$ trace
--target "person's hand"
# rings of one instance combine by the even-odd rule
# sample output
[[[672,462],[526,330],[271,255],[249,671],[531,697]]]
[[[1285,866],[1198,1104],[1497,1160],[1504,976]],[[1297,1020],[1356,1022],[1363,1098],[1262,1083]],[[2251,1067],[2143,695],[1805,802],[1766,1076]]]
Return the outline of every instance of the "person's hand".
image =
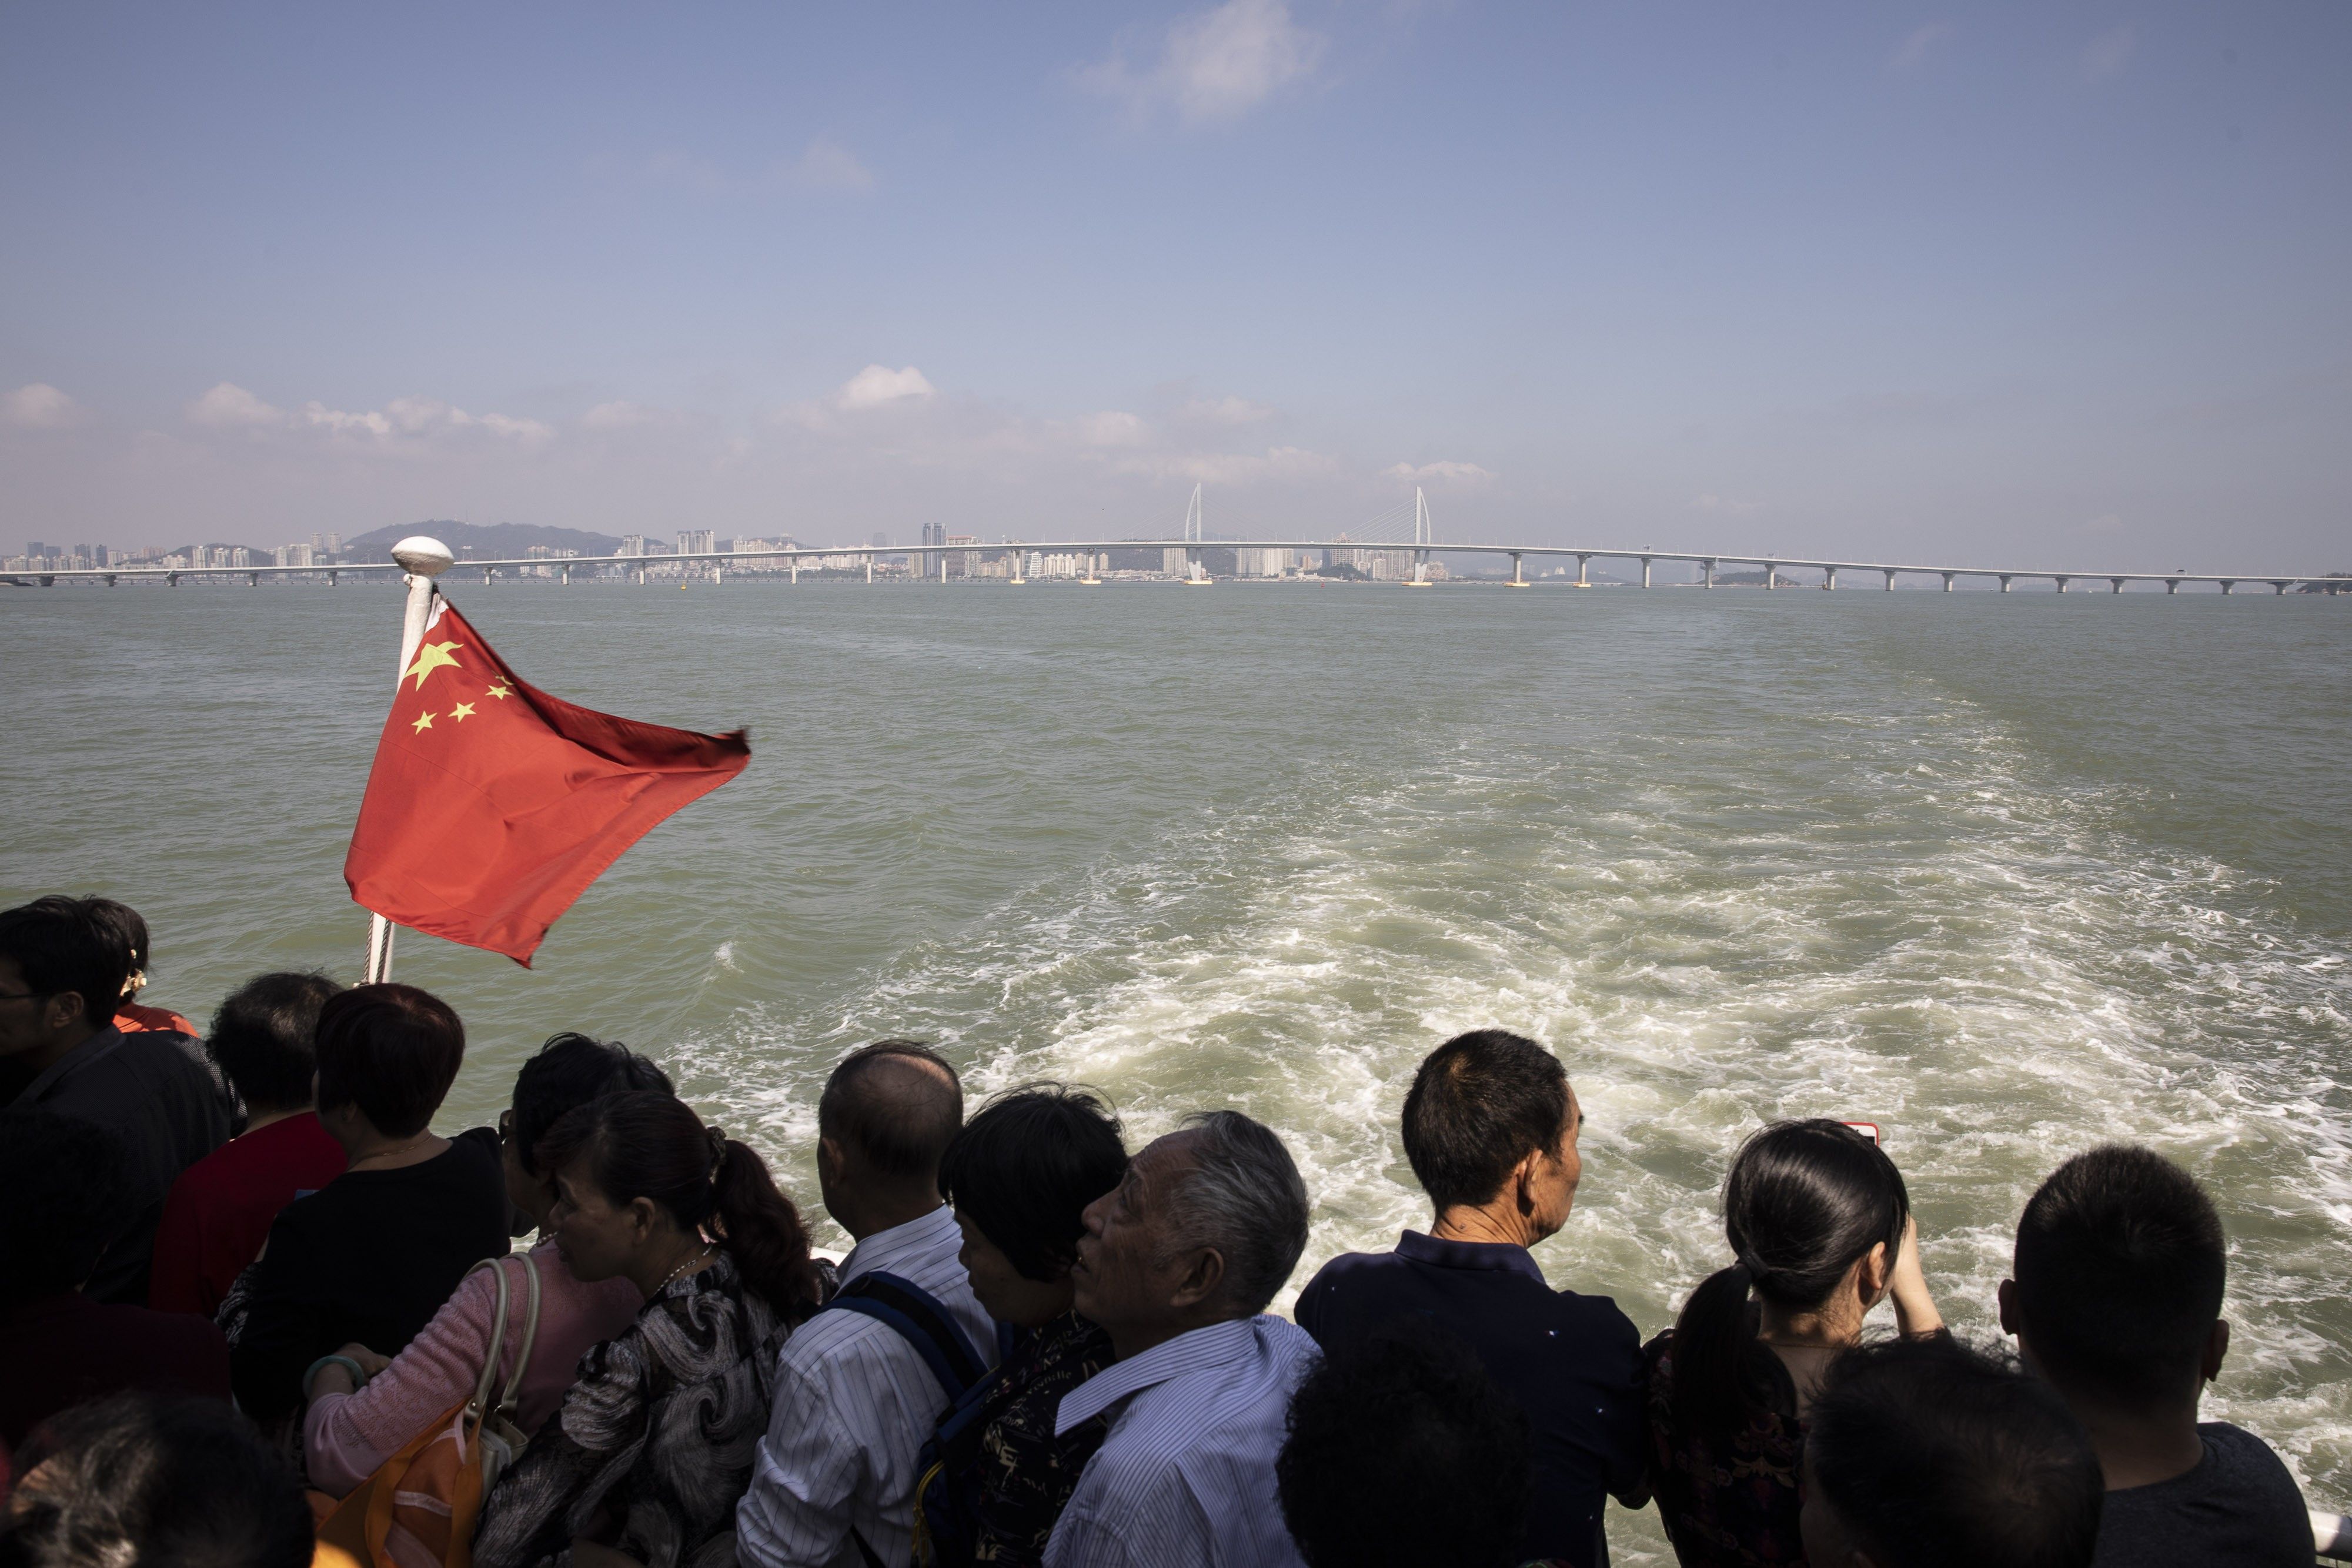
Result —
[[[1894,1302],[1899,1332],[1907,1336],[1921,1336],[1940,1331],[1945,1325],[1927,1284],[1919,1256],[1916,1218],[1907,1219],[1889,1282],[1889,1293]]]
[[[375,1352],[362,1344],[352,1343],[341,1346],[336,1354],[349,1357],[360,1364],[366,1377],[373,1378],[391,1364],[391,1358]]]

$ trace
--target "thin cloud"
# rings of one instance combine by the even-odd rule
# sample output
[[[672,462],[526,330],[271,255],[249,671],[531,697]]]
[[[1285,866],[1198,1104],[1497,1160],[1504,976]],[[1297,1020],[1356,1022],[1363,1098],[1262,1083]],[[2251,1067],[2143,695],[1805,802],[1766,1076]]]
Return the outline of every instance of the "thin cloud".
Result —
[[[389,444],[405,440],[415,442],[453,433],[480,433],[526,444],[536,444],[552,439],[555,430],[541,421],[494,413],[477,415],[436,399],[413,396],[392,400],[382,409],[357,413],[333,409],[315,400],[290,413],[272,405],[247,390],[224,381],[187,404],[184,412],[190,424],[221,433],[310,434]]]
[[[1413,484],[1445,482],[1472,486],[1492,482],[1497,477],[1493,472],[1475,464],[1442,460],[1417,465],[1400,462],[1381,472],[1380,476]]]
[[[1942,45],[1954,36],[1955,28],[1948,22],[1937,21],[1921,26],[1909,34],[1888,58],[1888,68],[1892,72],[1904,73],[1918,68]]]
[[[2102,33],[2086,46],[2082,55],[2082,67],[2085,79],[2093,81],[2104,80],[2120,74],[2127,66],[2136,47],[2136,28],[2127,23]]]
[[[1195,423],[1217,425],[1243,425],[1275,417],[1277,411],[1269,405],[1230,394],[1217,399],[1197,398],[1188,401],[1176,411],[1179,419]]]
[[[1745,516],[1759,511],[1759,503],[1722,497],[1712,493],[1703,493],[1694,497],[1692,505],[1695,509],[1706,513],[1732,516]]]
[[[0,399],[0,423],[19,428],[48,430],[68,428],[81,422],[88,413],[74,398],[54,386],[40,382],[21,386]]]
[[[1169,109],[1188,124],[1232,121],[1256,108],[1287,87],[1311,78],[1319,68],[1328,40],[1293,20],[1286,0],[1226,0],[1225,5],[1179,18],[1169,29],[1153,61],[1138,70],[1120,51],[1078,73],[1081,83],[1093,91],[1121,100],[1140,116]]]

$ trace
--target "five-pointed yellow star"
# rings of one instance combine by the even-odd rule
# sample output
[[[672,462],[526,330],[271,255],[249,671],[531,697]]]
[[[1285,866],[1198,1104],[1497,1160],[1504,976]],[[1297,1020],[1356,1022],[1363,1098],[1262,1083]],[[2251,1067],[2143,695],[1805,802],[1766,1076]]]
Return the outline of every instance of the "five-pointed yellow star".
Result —
[[[475,709],[472,704],[458,703],[452,708],[450,716],[454,721],[459,722],[474,714]]]
[[[502,700],[511,694],[511,687],[503,682],[488,687],[487,695]]]
[[[425,643],[420,645],[415,661],[404,674],[404,677],[415,676],[413,690],[421,688],[427,675],[441,666],[461,668],[451,651],[463,646],[454,642]]]
[[[425,711],[412,725],[413,731],[420,733],[431,727],[436,715]]]

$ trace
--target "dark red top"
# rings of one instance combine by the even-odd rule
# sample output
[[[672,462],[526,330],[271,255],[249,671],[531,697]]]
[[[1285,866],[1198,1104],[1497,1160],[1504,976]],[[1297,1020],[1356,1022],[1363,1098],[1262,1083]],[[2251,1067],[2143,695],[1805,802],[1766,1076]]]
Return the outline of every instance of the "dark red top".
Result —
[[[0,1321],[0,1444],[19,1448],[33,1427],[55,1413],[130,1387],[229,1398],[228,1347],[220,1330],[204,1319],[98,1301],[76,1292],[37,1298]]]
[[[263,1125],[222,1145],[179,1175],[170,1191],[155,1237],[148,1303],[153,1310],[213,1316],[236,1277],[259,1252],[276,1216],[295,1197],[323,1187],[346,1169],[346,1153],[310,1111]]]

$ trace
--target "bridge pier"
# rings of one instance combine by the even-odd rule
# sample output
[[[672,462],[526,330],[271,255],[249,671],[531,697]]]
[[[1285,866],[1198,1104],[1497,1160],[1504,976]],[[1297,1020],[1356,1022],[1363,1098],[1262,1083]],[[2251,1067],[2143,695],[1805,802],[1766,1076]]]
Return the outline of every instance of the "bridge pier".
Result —
[[[1510,556],[1513,570],[1510,586],[1523,588],[1528,586],[1524,577],[1523,563],[1523,556],[1515,550]]]
[[[874,570],[874,557],[870,554],[865,558],[865,564],[866,580],[868,585],[872,584]]]
[[[1768,560],[1765,564],[1765,586],[1768,591],[1777,591],[1777,565]]]
[[[1703,584],[1706,589],[1711,591],[1715,585],[1715,574],[1717,563],[1714,559],[1702,560]]]
[[[635,583],[640,586],[645,586],[647,581],[647,575],[645,568],[640,567],[635,570]]]
[[[1948,594],[1953,592],[1956,574],[1951,572],[1945,572],[1940,574],[1942,579],[1942,591]]]
[[[723,585],[723,566],[714,563],[712,570],[712,579],[714,586]]]
[[[1591,557],[1588,554],[1580,554],[1577,557],[1579,563],[1579,576],[1576,586],[1582,588],[1591,587],[1589,577],[1589,563]]]
[[[2063,594],[2066,592],[2069,580],[2066,576],[2059,576],[2055,580],[2057,592]]]
[[[2284,596],[2288,587],[2288,581],[2272,580],[2275,596]]]
[[[337,586],[339,580],[338,573],[332,570],[329,570],[326,574],[327,586],[331,589]]]
[[[1642,574],[1642,587],[1646,590],[1652,588],[1652,559],[1645,556],[1641,558]]]
[[[2124,591],[2124,586],[2126,580],[2121,577],[2111,578],[2112,589],[2113,593],[2118,595]]]
[[[2011,574],[1999,574],[2000,592],[2006,593],[2011,592],[2012,580]]]
[[[2221,593],[2226,597],[2232,593],[2235,584],[2233,580],[2222,580],[2221,583]]]
[[[167,573],[167,587],[175,588],[179,585],[179,573],[175,572]]]
[[[104,579],[106,585],[111,588],[117,586],[118,580],[115,575],[109,573]]]
[[[1836,587],[1836,567],[1831,566],[1825,569],[1824,591],[1834,591]]]
[[[2181,580],[2178,578],[2168,578],[2166,581],[2166,591],[2168,595],[2177,595]]]
[[[258,572],[248,572],[248,588],[258,588]]]
[[[1885,580],[1884,587],[1886,591],[1894,591],[1895,572],[1892,570],[1887,570],[1884,572]]]
[[[790,580],[792,584],[796,585],[798,580],[799,558],[795,556],[790,559]]]

